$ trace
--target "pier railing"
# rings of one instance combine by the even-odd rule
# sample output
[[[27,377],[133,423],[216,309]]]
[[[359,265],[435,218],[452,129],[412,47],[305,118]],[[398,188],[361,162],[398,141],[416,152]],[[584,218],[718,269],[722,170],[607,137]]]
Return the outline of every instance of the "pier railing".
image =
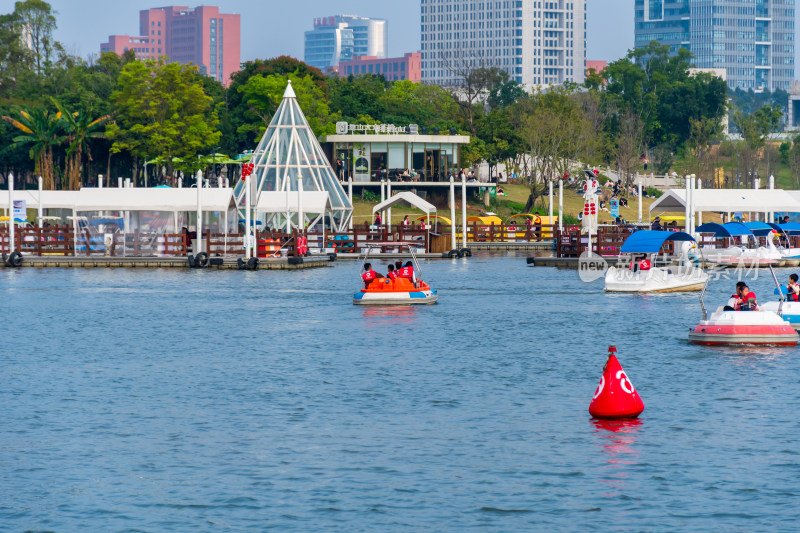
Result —
[[[15,244],[13,249],[28,254],[40,256],[47,255],[74,255],[74,237],[73,228],[69,226],[49,226],[45,227],[15,228]],[[8,227],[5,226],[0,229],[0,253],[10,253]]]

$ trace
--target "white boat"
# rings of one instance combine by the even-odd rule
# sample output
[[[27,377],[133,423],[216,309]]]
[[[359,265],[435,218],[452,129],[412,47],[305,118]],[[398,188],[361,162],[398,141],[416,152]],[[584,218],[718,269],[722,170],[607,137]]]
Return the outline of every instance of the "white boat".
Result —
[[[693,254],[695,260],[704,260],[711,263],[729,266],[755,266],[764,267],[777,264],[785,258],[769,239],[767,239],[767,246],[750,247],[745,245],[746,240],[752,239],[757,245],[757,237],[747,225],[739,223],[728,223],[724,224],[706,223],[696,229],[696,233],[713,233],[713,237],[722,237],[732,239],[738,237],[742,244],[732,244],[725,248],[719,248],[707,246],[697,249],[701,255]],[[772,228],[765,224],[767,231],[772,231]],[[762,223],[750,223],[754,224],[764,224]]]
[[[789,238],[790,235],[795,235],[800,234],[800,224],[792,222],[781,224],[770,223],[769,225],[776,231],[770,235],[773,243],[784,259],[791,260],[800,260],[800,248],[796,247],[792,247]],[[785,238],[785,243],[790,246],[782,246],[781,237]],[[790,264],[787,266],[797,266],[797,264]],[[774,244],[776,240],[778,244]]]
[[[652,263],[664,242],[671,241],[693,242],[694,238],[683,232],[641,230],[630,235],[621,248],[621,254],[639,254],[638,259],[632,256],[628,267],[610,267],[605,273],[605,291],[610,292],[644,293],[661,292],[700,291],[708,279],[708,274],[687,262],[680,266],[657,267]],[[643,262],[647,268],[641,268]]]
[[[775,310],[768,304],[761,306],[755,311],[730,310],[730,301],[727,310],[722,305],[708,318],[703,299],[705,291],[705,286],[700,296],[703,319],[697,324],[690,328],[688,340],[696,344],[709,345],[795,345],[800,341],[800,337],[795,329],[782,314],[784,304],[782,295],[780,302],[775,302]],[[777,285],[777,280],[773,271],[772,273]]]

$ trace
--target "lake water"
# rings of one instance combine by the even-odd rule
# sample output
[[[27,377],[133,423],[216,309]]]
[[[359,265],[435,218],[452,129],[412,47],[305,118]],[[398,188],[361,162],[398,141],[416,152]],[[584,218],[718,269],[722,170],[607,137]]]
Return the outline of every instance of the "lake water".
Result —
[[[708,348],[686,343],[687,329],[701,317],[697,295],[634,296],[603,294],[601,282],[581,283],[575,271],[527,267],[523,254],[423,263],[424,277],[441,295],[436,306],[392,309],[352,306],[352,294],[359,286],[356,262],[338,262],[334,268],[290,272],[76,269],[0,269],[0,376],[0,531],[172,531],[225,530],[458,531],[564,530],[583,531],[797,531],[800,514],[800,348]],[[618,346],[618,358],[647,406],[638,422],[594,422],[586,411],[601,374],[609,343]],[[735,279],[712,283],[706,301],[719,305],[731,294]],[[764,302],[775,284],[764,271],[751,285]]]

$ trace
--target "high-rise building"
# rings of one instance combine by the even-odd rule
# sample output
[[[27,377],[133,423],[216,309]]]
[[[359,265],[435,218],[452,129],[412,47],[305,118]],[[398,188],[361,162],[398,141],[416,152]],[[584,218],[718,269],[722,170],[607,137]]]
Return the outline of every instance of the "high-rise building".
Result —
[[[497,67],[509,73],[510,79],[526,85],[560,84],[566,81],[583,82],[585,77],[586,43],[586,0],[513,0],[491,1],[461,0],[421,0],[421,33],[422,81],[446,86],[459,83],[467,70],[480,67]]]
[[[685,48],[694,53],[693,65],[699,68],[725,68],[729,87],[756,91],[782,89],[787,91],[794,76],[794,0],[635,0],[635,46],[641,47],[655,40],[674,49]]]
[[[197,64],[203,74],[210,76],[226,85],[230,84],[230,75],[240,70],[240,14],[221,14],[217,6],[202,6],[190,9],[184,6],[169,6],[140,11],[140,21],[139,36],[111,35],[108,42],[101,45],[101,51],[112,51],[120,55],[130,49],[134,50],[138,59],[153,59],[166,56],[172,61]]]
[[[388,21],[381,19],[373,19],[351,15],[337,15],[314,19],[314,30],[305,32],[305,44],[304,61],[308,64],[323,70],[329,69],[344,61],[348,61],[355,56],[371,56],[381,59],[387,57],[388,43]]]

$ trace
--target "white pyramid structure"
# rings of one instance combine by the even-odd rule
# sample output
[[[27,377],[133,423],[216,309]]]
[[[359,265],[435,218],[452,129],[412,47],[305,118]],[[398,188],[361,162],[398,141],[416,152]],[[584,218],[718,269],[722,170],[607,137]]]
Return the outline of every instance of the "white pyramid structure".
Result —
[[[330,164],[306,119],[298,103],[290,81],[284,93],[282,101],[250,160],[253,164],[251,201],[254,206],[259,204],[260,197],[266,192],[270,197],[277,197],[276,192],[286,193],[286,199],[283,204],[287,208],[280,213],[268,213],[266,222],[271,228],[291,226],[300,229],[309,222],[314,223],[322,219],[327,213],[307,212],[313,201],[303,202],[307,208],[298,210],[297,196],[320,198],[320,192],[327,192],[329,196],[329,220],[333,231],[347,230],[353,209],[346,193],[338,181]],[[235,190],[238,206],[244,207],[244,188],[241,180]],[[303,220],[298,220],[299,211],[303,212]],[[297,182],[302,177],[302,190]]]

